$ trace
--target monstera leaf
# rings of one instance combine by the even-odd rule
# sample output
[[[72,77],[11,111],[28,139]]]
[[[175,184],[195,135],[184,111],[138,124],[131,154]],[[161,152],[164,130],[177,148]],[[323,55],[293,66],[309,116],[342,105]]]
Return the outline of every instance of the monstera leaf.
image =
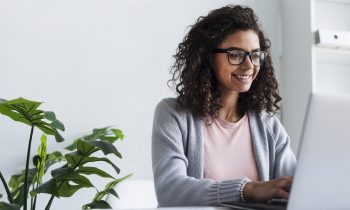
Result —
[[[79,139],[76,144],[77,151],[66,154],[65,158],[68,163],[60,168],[56,169],[51,172],[53,178],[31,192],[31,195],[34,196],[39,193],[46,193],[56,197],[68,197],[73,195],[77,191],[82,188],[89,187],[95,187],[85,175],[97,175],[101,177],[110,178],[115,179],[111,175],[95,167],[85,166],[85,164],[100,161],[104,162],[108,164],[119,174],[120,170],[112,161],[105,157],[98,157],[90,156],[94,153],[98,151],[102,151],[106,154],[113,154],[118,157],[120,154],[116,152],[116,148],[110,142],[97,141],[99,143],[104,143],[102,147],[101,144],[96,144],[95,145],[96,141],[84,141]]]
[[[121,178],[113,180],[106,185],[104,190],[102,191],[97,192],[92,202],[84,205],[83,208],[85,210],[90,209],[88,208],[94,209],[92,208],[105,209],[110,209],[111,207],[106,201],[102,200],[105,197],[110,194],[114,195],[115,197],[119,198],[118,194],[117,193],[114,189],[115,186],[124,180],[132,176],[132,173]]]
[[[110,127],[106,127],[102,128],[98,128],[94,129],[93,130],[92,134],[76,139],[72,144],[66,147],[66,149],[72,151],[76,148],[78,140],[91,141],[96,141],[96,140],[109,142],[109,143],[113,144],[117,139],[123,140],[124,136],[121,130],[112,128]]]
[[[120,170],[109,157],[122,158],[121,154],[113,144],[118,139],[122,140],[124,136],[121,130],[110,127],[106,127],[93,129],[92,133],[77,139],[69,146],[65,149],[72,151],[64,155],[59,152],[47,153],[47,135],[55,136],[56,142],[61,142],[64,140],[59,131],[65,131],[63,123],[58,120],[54,112],[49,111],[45,111],[38,109],[42,103],[21,98],[11,100],[0,99],[0,114],[4,115],[16,121],[30,126],[31,128],[28,145],[28,150],[25,170],[12,176],[8,185],[0,170],[0,177],[6,191],[9,203],[5,202],[0,202],[0,210],[20,210],[23,205],[23,210],[27,210],[27,203],[29,188],[33,189],[30,193],[31,196],[30,209],[34,210],[36,205],[37,195],[41,193],[50,194],[51,197],[45,209],[50,209],[52,202],[55,197],[68,197],[72,196],[78,191],[83,188],[95,188],[97,193],[92,202],[83,206],[83,208],[112,208],[104,199],[106,195],[111,194],[118,197],[117,192],[112,188],[117,184],[130,176],[130,175],[117,179],[112,175],[99,168],[92,166],[91,163],[100,162],[108,165],[113,168],[115,173],[119,174]],[[41,138],[41,143],[37,150],[38,154],[33,158],[34,168],[29,168],[31,146],[33,138],[34,128],[37,128],[44,133]],[[94,175],[111,180],[101,192],[97,189],[89,178],[90,175]],[[51,179],[44,181],[44,176],[50,167],[56,163],[61,161],[66,163],[58,168],[51,170]],[[96,156],[95,152],[104,153],[103,157]],[[0,195],[0,198],[5,196]]]
[[[20,210],[20,206],[16,204],[8,203],[4,202],[0,202],[0,209],[3,210]]]
[[[8,101],[0,98],[0,113],[4,115],[9,117],[14,120],[28,125],[37,127],[46,134],[55,136],[56,141],[61,143],[64,139],[57,130],[65,131],[64,125],[58,120],[53,112],[47,112],[37,109],[42,103],[40,102],[32,101],[22,98],[18,98],[13,100]]]
[[[11,187],[11,196],[13,199],[13,203],[22,206],[24,201],[24,187],[25,171],[24,169],[21,173],[13,175],[10,179],[9,184],[10,189]],[[54,164],[61,161],[65,160],[63,154],[57,151],[47,155],[45,162],[45,166],[44,173]],[[29,169],[28,170],[28,186],[29,186],[33,185],[36,180],[35,180],[38,169],[36,168],[31,168]],[[36,155],[33,159],[34,165],[38,164],[37,157]]]

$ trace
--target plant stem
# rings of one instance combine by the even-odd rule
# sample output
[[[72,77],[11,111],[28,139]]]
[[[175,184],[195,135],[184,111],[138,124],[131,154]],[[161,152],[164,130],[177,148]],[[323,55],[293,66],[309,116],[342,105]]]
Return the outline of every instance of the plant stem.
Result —
[[[50,199],[46,207],[45,206],[45,210],[49,210],[51,206],[52,202],[54,198],[53,194],[50,198]],[[62,185],[63,185],[64,181],[63,180],[57,188],[58,191]],[[74,167],[73,170],[74,171],[77,167]],[[79,161],[77,165],[81,164],[80,163],[80,161]],[[63,165],[65,166],[68,164]]]
[[[30,209],[33,210],[33,204],[34,200],[33,199],[35,198],[31,197],[31,200]],[[34,189],[34,185],[33,183],[32,190]]]
[[[36,206],[37,196],[35,196],[33,205],[32,206],[32,210],[35,210]]]
[[[52,202],[54,198],[54,196],[51,196],[51,197],[46,207],[45,206],[45,210],[49,210],[51,206]]]
[[[29,165],[30,153],[32,140],[34,128],[34,125],[32,125],[31,128],[30,136],[28,146],[26,161],[25,175],[24,186],[24,194],[23,203],[24,201],[23,207],[24,205],[24,210],[27,210],[27,205],[28,189],[29,189],[28,184],[28,173]]]
[[[34,198],[32,196],[31,201],[31,210],[35,210],[36,206],[37,195],[35,195]],[[38,181],[36,184],[36,188],[39,186]],[[33,185],[33,191],[35,189],[34,186],[34,182]]]
[[[10,191],[6,182],[0,170],[0,177],[6,191],[8,198],[9,202],[12,203],[13,203],[13,201]]]
[[[45,210],[49,210],[51,206],[52,202],[54,198],[53,194],[50,198],[50,199],[46,207],[45,206]],[[57,190],[63,185],[64,181],[62,182],[61,183],[57,188]]]

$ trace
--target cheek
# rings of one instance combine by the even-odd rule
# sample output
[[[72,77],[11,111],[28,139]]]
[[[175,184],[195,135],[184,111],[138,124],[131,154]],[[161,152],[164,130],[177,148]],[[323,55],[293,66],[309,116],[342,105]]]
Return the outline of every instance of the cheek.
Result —
[[[260,71],[260,68],[256,68],[258,69],[254,69],[254,74],[253,79],[257,79],[256,78],[258,75]]]
[[[226,74],[227,70],[227,66],[221,61],[216,60],[216,62],[214,64],[213,68],[216,78],[219,78]]]

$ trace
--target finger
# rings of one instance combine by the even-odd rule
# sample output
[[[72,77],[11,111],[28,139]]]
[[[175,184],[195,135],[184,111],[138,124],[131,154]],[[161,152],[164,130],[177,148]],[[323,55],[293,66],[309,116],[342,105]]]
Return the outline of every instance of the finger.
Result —
[[[282,183],[281,184],[281,188],[288,192],[290,191],[292,183],[292,181],[288,181],[290,180],[286,181]]]
[[[281,198],[288,199],[289,195],[290,194],[286,191],[282,189],[277,189],[276,192],[275,196],[278,198]]]
[[[284,190],[289,192],[292,184],[292,181],[290,177],[285,177],[275,180],[276,187],[284,189]]]

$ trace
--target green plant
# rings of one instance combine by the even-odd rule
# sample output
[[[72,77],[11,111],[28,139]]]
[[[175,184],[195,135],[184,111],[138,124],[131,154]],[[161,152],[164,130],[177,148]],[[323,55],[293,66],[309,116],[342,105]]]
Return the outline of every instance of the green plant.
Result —
[[[37,201],[38,194],[43,193],[50,194],[51,196],[46,206],[45,210],[50,209],[54,198],[65,197],[70,197],[82,188],[91,187],[95,188],[97,192],[92,201],[82,207],[83,209],[96,208],[111,208],[104,198],[109,194],[119,197],[113,187],[131,175],[130,174],[124,177],[118,179],[106,172],[98,168],[90,166],[89,163],[101,161],[113,167],[116,174],[120,174],[120,170],[108,157],[109,154],[118,158],[123,158],[113,143],[118,139],[122,140],[124,136],[120,130],[108,127],[93,129],[92,133],[77,139],[70,145],[66,148],[69,152],[63,155],[59,150],[48,154],[46,149],[47,141],[47,135],[54,136],[57,142],[61,142],[65,140],[58,131],[65,131],[64,125],[58,120],[53,112],[44,111],[37,109],[42,103],[19,98],[8,101],[0,98],[0,113],[14,120],[31,126],[28,144],[25,169],[18,174],[13,175],[7,184],[0,170],[0,177],[8,198],[8,202],[0,202],[0,209],[9,210],[18,210],[23,206],[24,210],[30,209],[35,210]],[[29,168],[30,156],[34,128],[40,129],[43,133],[40,139],[40,145],[38,148],[38,154],[33,157],[34,168]],[[107,184],[103,190],[98,190],[92,183],[86,175],[95,175],[113,180]],[[59,167],[51,170],[51,174],[52,178],[43,183],[44,174],[54,165],[59,165]],[[98,157],[95,153],[100,151],[104,153],[105,157]],[[30,208],[27,203],[30,196]],[[31,187],[31,193],[28,192]]]

